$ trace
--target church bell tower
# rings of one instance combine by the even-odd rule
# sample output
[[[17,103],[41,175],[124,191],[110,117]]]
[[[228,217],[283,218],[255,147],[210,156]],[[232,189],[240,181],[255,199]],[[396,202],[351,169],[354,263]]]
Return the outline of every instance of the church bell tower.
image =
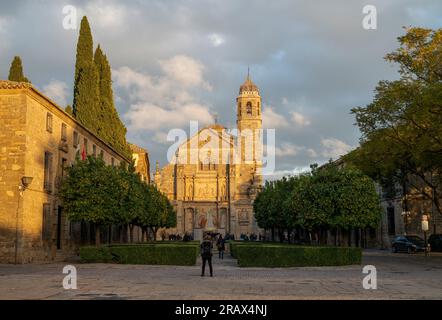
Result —
[[[242,162],[249,164],[261,164],[261,155],[262,149],[261,145],[262,123],[262,114],[261,109],[262,107],[261,98],[258,87],[254,84],[250,78],[250,74],[248,73],[246,80],[240,87],[239,94],[236,100],[237,102],[237,127],[242,136],[241,140],[242,158]]]

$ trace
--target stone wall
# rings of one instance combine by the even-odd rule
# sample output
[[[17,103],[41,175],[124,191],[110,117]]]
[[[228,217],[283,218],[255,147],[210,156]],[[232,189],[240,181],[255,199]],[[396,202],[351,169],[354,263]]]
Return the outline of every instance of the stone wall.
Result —
[[[62,204],[57,194],[65,172],[64,168],[73,164],[80,149],[85,147],[87,154],[99,156],[102,152],[104,161],[109,165],[118,165],[121,161],[129,162],[52,102],[28,84],[0,81],[0,152],[0,263],[25,263],[37,261],[60,260],[71,254],[79,241],[71,231],[71,225],[62,209]],[[49,182],[50,188],[45,188],[45,152],[52,154],[51,178]],[[49,205],[50,211],[48,218],[48,237],[43,238],[43,205]],[[23,175],[34,178],[29,186],[20,196],[19,189],[20,182]],[[51,131],[47,125],[48,114],[51,119]]]
[[[19,95],[15,92],[10,92],[6,95],[0,95],[0,122],[1,126],[0,135],[0,261],[7,262],[14,262],[16,234],[17,224],[16,216],[23,212],[19,190],[20,179],[25,173],[26,134],[24,129],[26,124],[26,100],[25,96]],[[17,222],[20,224],[21,220]]]

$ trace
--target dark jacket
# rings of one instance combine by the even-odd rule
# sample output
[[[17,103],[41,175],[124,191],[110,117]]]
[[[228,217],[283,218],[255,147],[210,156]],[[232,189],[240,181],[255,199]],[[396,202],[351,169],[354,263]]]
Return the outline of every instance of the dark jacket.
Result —
[[[212,256],[212,251],[213,245],[211,241],[209,240],[205,240],[201,243],[200,248],[200,252],[202,256]]]
[[[217,246],[218,250],[226,251],[225,250],[225,240],[220,238],[217,241]]]

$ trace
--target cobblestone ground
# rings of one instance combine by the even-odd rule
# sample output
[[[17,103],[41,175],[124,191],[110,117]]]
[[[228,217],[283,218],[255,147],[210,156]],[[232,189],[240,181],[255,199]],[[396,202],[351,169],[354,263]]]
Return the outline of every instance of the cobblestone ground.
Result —
[[[62,269],[67,264],[0,265],[0,299],[210,299],[336,299],[442,299],[442,254],[434,254],[426,258],[422,255],[393,254],[380,251],[365,251],[362,265],[373,265],[377,267],[378,290],[365,290],[362,286],[362,266],[291,268],[266,269],[262,268],[238,268],[235,261],[228,254],[223,261],[214,256],[214,265],[215,273],[213,278],[200,276],[200,260],[198,266],[190,267],[97,264],[76,264],[78,275],[78,290],[64,290],[62,286]]]

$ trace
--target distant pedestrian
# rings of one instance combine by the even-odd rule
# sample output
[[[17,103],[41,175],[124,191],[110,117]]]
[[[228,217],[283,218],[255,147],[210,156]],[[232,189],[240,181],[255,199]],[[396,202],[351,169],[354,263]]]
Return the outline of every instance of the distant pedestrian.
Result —
[[[211,241],[209,237],[205,237],[203,241],[200,246],[200,250],[202,259],[202,272],[201,276],[203,277],[205,273],[205,271],[206,261],[209,265],[210,273],[211,278],[213,276],[212,259],[212,250],[213,246]]]
[[[223,235],[220,235],[217,241],[217,246],[219,254],[219,258],[222,259],[223,259],[225,248],[225,241],[222,236]]]

